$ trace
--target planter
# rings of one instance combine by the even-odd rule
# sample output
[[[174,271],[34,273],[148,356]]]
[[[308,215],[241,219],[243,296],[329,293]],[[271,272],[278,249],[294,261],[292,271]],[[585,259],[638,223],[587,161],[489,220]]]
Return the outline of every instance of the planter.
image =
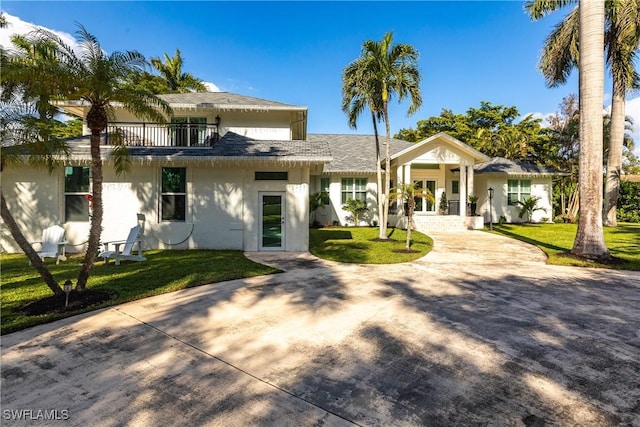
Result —
[[[484,218],[480,216],[467,216],[465,219],[465,224],[466,228],[470,230],[483,229],[484,227]]]

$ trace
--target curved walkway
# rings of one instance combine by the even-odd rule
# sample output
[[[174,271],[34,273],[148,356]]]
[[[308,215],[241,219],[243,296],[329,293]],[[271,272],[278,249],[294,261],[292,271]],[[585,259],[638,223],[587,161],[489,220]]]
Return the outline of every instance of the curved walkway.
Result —
[[[344,264],[322,261],[308,254],[252,253],[248,257],[283,268],[285,273],[198,287],[150,298],[44,325],[2,337],[2,425],[31,425],[34,420],[14,421],[18,415],[33,417],[46,409],[66,418],[60,425],[188,425],[261,426],[341,425],[422,426],[486,424],[505,425],[640,425],[640,273],[548,266],[537,248],[499,236],[480,232],[434,234],[434,251],[412,263],[381,266]]]

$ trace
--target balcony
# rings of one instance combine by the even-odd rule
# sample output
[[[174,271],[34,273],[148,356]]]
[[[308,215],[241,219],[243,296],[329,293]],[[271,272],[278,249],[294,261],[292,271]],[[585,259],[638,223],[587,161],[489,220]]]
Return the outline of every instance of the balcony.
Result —
[[[212,146],[219,138],[219,130],[218,125],[214,124],[196,123],[169,123],[161,124],[141,122],[112,122],[108,124],[107,131],[106,144],[111,144],[118,142],[128,146],[155,147],[203,147]]]

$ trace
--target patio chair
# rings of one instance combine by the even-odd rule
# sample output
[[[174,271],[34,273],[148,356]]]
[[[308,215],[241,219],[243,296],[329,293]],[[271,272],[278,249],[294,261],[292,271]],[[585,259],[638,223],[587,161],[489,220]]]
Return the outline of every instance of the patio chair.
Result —
[[[115,265],[120,265],[121,260],[140,261],[146,261],[146,257],[142,256],[143,247],[143,242],[141,236],[141,229],[140,225],[132,227],[126,240],[103,242],[103,251],[97,255],[100,258],[104,258],[106,264],[109,259],[115,259]],[[133,248],[137,243],[137,255],[133,253]],[[114,250],[109,250],[110,245],[114,245]]]
[[[56,258],[56,264],[59,264],[60,260],[64,261],[67,259],[65,246],[68,242],[64,239],[65,235],[65,229],[58,225],[54,225],[43,230],[41,241],[31,242],[32,246],[36,244],[40,244],[40,251],[37,251],[38,256],[43,260],[47,257]]]

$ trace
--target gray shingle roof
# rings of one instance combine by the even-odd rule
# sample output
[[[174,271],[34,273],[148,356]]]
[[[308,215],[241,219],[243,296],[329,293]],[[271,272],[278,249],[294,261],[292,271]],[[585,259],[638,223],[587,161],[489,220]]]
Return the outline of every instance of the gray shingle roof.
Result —
[[[485,174],[494,173],[512,175],[568,175],[568,174],[549,167],[525,162],[518,162],[500,157],[495,157],[489,161],[477,164],[473,167],[476,174]]]
[[[270,110],[271,109],[305,109],[307,108],[283,103],[226,92],[197,92],[195,93],[187,93],[167,94],[159,95],[159,97],[167,102],[174,108],[214,108],[223,110],[228,109]]]
[[[332,160],[324,166],[324,171],[328,173],[376,173],[375,150],[375,142],[374,135],[327,134],[308,134],[307,139],[313,144],[324,141],[328,143],[331,154]],[[413,145],[409,142],[391,138],[391,153],[393,154]],[[385,147],[384,145],[385,137],[381,135],[379,140],[380,144],[381,156],[384,157]]]
[[[330,151],[327,143],[322,141],[311,142],[307,140],[275,141],[255,140],[232,132],[228,132],[211,147],[129,147],[130,155],[133,161],[138,160],[156,160],[169,159],[191,161],[189,160],[232,161],[250,161],[255,160],[287,162],[304,162],[323,163],[331,160]],[[72,158],[80,160],[86,160],[90,158],[90,136],[85,136],[71,139],[67,141],[71,151]],[[111,155],[112,146],[105,144],[105,138],[103,133],[101,149],[105,158]]]

